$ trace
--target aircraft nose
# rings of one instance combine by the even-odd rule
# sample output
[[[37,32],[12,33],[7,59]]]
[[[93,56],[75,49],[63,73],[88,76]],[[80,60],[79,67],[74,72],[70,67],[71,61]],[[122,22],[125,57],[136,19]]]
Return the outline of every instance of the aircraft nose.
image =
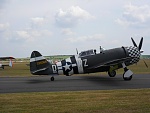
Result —
[[[137,47],[135,47],[129,46],[131,47],[127,47],[127,52],[128,50],[129,57],[133,58],[132,59],[130,63],[133,63],[131,64],[136,63],[140,60],[140,54],[141,56],[140,52]]]

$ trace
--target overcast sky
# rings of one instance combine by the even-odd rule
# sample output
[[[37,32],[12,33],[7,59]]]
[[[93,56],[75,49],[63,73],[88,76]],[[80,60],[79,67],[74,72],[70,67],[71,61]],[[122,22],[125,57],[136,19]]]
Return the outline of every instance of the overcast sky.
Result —
[[[29,57],[33,50],[38,50],[44,55],[76,54],[76,49],[77,47],[79,52],[84,50],[91,49],[95,49],[99,50],[100,44],[103,48],[107,49],[124,46],[132,46],[131,37],[133,37],[137,44],[139,44],[140,38],[144,36],[144,41],[142,49],[144,50],[144,54],[150,54],[150,0],[92,0],[0,0],[0,56],[13,56],[17,58],[25,57]]]

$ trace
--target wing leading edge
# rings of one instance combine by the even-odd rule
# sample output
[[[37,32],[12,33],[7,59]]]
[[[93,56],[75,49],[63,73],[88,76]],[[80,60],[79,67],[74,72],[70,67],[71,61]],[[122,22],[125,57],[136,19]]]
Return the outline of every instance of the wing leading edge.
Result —
[[[11,59],[16,59],[13,57],[0,57],[0,60]]]

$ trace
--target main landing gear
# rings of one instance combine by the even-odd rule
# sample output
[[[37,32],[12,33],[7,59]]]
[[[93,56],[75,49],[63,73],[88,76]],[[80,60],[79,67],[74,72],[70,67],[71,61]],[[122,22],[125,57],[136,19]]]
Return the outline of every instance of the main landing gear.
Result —
[[[133,72],[131,70],[127,69],[127,68],[124,62],[123,61],[122,65],[124,69],[123,79],[126,81],[128,81],[132,79]]]
[[[127,67],[123,61],[122,65],[124,69],[123,79],[126,81],[128,81],[132,79],[133,72],[131,70],[127,69]],[[110,70],[109,69],[108,74],[110,77],[115,77],[116,73],[116,71],[114,70]]]
[[[111,77],[115,77],[116,73],[116,71],[114,70],[110,71],[108,71],[108,75]]]

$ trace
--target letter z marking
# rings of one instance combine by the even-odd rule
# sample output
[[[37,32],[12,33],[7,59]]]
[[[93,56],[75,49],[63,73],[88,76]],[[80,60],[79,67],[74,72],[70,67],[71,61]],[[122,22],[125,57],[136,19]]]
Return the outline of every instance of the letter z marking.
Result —
[[[87,59],[83,59],[83,63],[84,67],[87,67],[88,66],[87,61]]]

